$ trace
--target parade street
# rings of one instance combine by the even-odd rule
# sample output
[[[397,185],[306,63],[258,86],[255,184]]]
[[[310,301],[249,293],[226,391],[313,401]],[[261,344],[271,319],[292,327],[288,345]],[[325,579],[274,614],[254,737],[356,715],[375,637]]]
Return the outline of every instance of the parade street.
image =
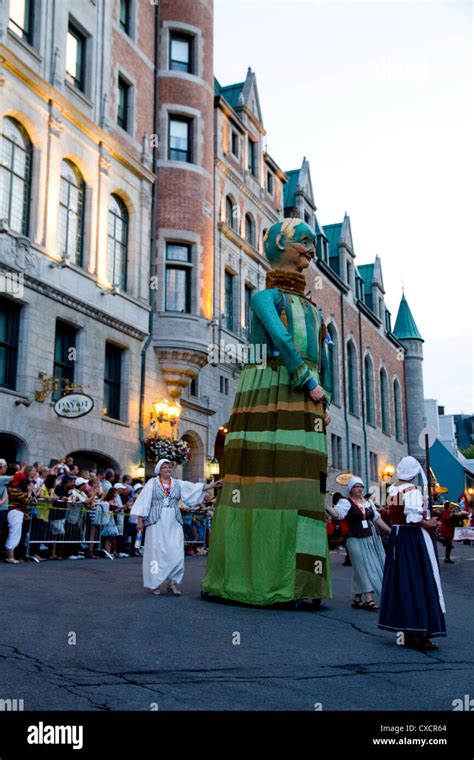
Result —
[[[351,568],[342,566],[344,552],[331,552],[334,575],[334,598],[320,610],[258,609],[200,599],[200,582],[206,566],[206,557],[187,558],[182,598],[155,597],[142,591],[140,559],[94,560],[33,563],[0,567],[3,603],[0,639],[0,699],[23,700],[24,710],[316,710],[453,710],[453,700],[463,700],[472,690],[474,670],[470,637],[472,619],[471,578],[474,546],[455,545],[454,565],[441,564],[441,576],[447,604],[447,639],[436,639],[441,649],[426,654],[394,645],[395,635],[378,629],[378,614],[350,608]]]

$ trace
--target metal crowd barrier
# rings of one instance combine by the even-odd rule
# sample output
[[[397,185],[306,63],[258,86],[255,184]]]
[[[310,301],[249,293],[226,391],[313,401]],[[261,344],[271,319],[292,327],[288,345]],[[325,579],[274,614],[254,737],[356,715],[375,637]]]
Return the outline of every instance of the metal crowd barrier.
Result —
[[[37,559],[34,555],[34,547],[38,545],[51,545],[53,549],[59,545],[74,544],[87,546],[88,551],[101,550],[102,533],[105,526],[94,524],[94,506],[84,508],[80,502],[61,500],[36,499],[29,508],[29,521],[28,532],[25,538],[26,556],[30,559]]]
[[[200,545],[204,548],[208,549],[209,538],[212,520],[212,518],[205,515],[201,512],[187,511],[182,510],[184,536],[185,540],[185,546],[195,545],[194,546]]]
[[[28,531],[25,538],[26,558],[36,560],[35,554],[41,545],[51,547],[54,554],[56,546],[67,545],[82,545],[83,551],[104,553],[108,558],[114,559],[102,546],[102,541],[108,539],[106,527],[102,522],[109,521],[111,516],[118,529],[118,538],[122,537],[125,545],[130,537],[132,550],[134,545],[134,531],[126,530],[134,524],[128,524],[128,516],[115,512],[102,512],[98,519],[96,505],[85,507],[79,502],[63,500],[34,499],[29,509]],[[208,547],[212,518],[205,515],[201,511],[182,510],[185,545]]]

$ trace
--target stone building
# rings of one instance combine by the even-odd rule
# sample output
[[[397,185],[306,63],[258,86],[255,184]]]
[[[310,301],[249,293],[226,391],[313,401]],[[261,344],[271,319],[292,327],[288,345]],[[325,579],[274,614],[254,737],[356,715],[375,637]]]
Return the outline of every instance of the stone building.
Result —
[[[0,5],[0,70],[2,163],[0,169],[0,380],[1,456],[12,459],[46,462],[71,453],[84,464],[94,462],[131,470],[140,461],[141,394],[149,406],[157,383],[157,363],[151,346],[148,350],[147,378],[142,378],[143,351],[149,330],[149,285],[152,189],[154,180],[146,135],[153,133],[153,114],[149,96],[153,90],[155,8],[148,3],[77,0],[19,2],[11,0]],[[94,408],[88,415],[70,420],[56,415],[53,402],[65,387],[78,386],[94,400]],[[55,394],[46,382],[54,376],[60,380]],[[45,390],[39,401],[34,392]]]

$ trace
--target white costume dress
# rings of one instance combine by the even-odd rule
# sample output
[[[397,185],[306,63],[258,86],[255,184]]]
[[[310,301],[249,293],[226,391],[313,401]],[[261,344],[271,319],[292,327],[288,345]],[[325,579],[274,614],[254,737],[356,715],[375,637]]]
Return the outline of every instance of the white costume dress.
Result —
[[[145,518],[146,531],[143,561],[143,577],[144,587],[155,590],[167,579],[180,583],[184,573],[184,538],[181,515],[178,504],[181,498],[187,508],[196,506],[202,502],[204,484],[196,483],[170,478],[170,495],[166,495],[161,486],[159,477],[154,477],[144,486],[131,510],[130,514]]]

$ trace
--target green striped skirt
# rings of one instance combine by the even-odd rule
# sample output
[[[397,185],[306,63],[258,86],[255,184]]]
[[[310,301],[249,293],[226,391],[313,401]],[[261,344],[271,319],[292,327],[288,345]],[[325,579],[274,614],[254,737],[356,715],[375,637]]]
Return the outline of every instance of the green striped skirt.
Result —
[[[292,389],[287,370],[281,360],[272,360],[274,364],[263,369],[247,364],[241,375],[226,437],[222,473],[224,484],[217,498],[206,572],[202,587],[205,592],[226,598],[257,605],[263,605],[303,598],[327,598],[332,596],[330,564],[325,519],[325,502],[327,455],[326,436],[323,425],[323,405],[312,402],[306,391]],[[308,362],[317,377],[317,367]]]

